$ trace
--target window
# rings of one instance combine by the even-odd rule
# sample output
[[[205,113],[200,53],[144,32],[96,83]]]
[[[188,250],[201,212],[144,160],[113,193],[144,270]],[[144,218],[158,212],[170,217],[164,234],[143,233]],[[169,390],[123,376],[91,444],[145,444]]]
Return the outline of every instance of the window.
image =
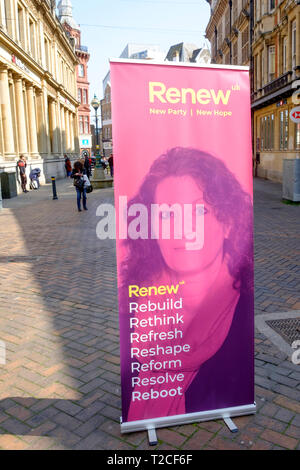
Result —
[[[78,89],[78,100],[81,104],[82,102],[82,91],[79,87]]]
[[[261,151],[266,150],[270,150],[274,149],[274,114],[270,114],[272,115],[265,116],[261,118]]]
[[[89,120],[88,116],[85,116],[84,121],[84,130],[85,134],[89,134]]]
[[[280,146],[280,150],[284,150],[288,149],[288,125],[289,119],[288,110],[286,109],[287,110],[280,111],[280,133],[279,138],[280,136],[280,143],[279,141]]]
[[[282,72],[285,73],[287,72],[287,37],[284,37],[283,41],[282,60],[283,61],[282,66]]]
[[[4,17],[7,33],[11,36],[13,36],[13,16],[14,18],[12,7],[13,9],[13,6],[10,0],[4,0]]]
[[[296,19],[292,24],[292,67],[295,68],[296,66]]]
[[[256,91],[259,87],[258,85],[259,83],[259,70],[258,66],[259,62],[259,55],[255,55],[254,58],[254,78],[255,76],[254,84],[254,88]]]
[[[230,37],[230,8],[228,7],[225,14],[225,37]]]
[[[79,64],[78,69],[78,76],[82,78],[84,77],[84,66],[83,64]]]
[[[49,64],[50,66],[49,59],[49,44],[47,39],[45,37],[44,41],[45,57],[45,66],[46,70],[49,70]]]
[[[236,65],[238,64],[238,40],[236,40],[234,44],[233,42],[232,50],[233,52],[232,51],[232,56],[233,64]]]
[[[275,0],[269,0],[269,13],[273,11],[275,8]]]
[[[260,4],[261,0],[256,0],[255,4],[256,12],[256,20],[259,21],[260,17],[260,9],[261,5]]]
[[[87,104],[88,100],[87,91],[85,88],[83,91],[83,104]]]
[[[25,42],[24,27],[24,11],[22,7],[18,5],[18,30],[19,40],[24,49],[25,46]]]
[[[238,18],[238,1],[233,1],[232,12],[232,23],[234,24],[235,22]]]
[[[249,31],[248,26],[242,33],[242,63],[245,64],[249,59]]]
[[[269,46],[268,49],[268,80],[269,82],[273,80],[275,77],[275,46]]]
[[[79,116],[79,133],[82,134],[84,133],[84,127],[83,116]]]
[[[300,123],[295,123],[295,150],[300,150]]]
[[[35,26],[34,22],[30,17],[29,19],[29,50],[32,56],[35,57],[36,55],[36,51],[35,34]]]

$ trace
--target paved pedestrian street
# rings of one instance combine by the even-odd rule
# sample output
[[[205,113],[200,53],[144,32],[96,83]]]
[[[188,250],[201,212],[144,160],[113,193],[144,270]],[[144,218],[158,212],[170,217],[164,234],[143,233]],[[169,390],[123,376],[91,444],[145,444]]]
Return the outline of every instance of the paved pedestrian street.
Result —
[[[64,180],[57,183],[59,200],[52,200],[51,185],[3,202],[4,208],[0,213],[1,252],[0,257],[0,340],[6,344],[6,365],[0,365],[0,449],[106,449],[120,450],[149,449],[147,433],[143,432],[121,435],[119,423],[121,412],[120,389],[118,316],[117,302],[115,245],[111,240],[100,241],[96,236],[97,215],[96,210],[100,203],[113,201],[113,189],[95,190],[88,198],[88,212],[77,213],[75,193],[70,181]],[[268,334],[257,328],[255,341],[256,355],[256,389],[257,415],[235,418],[239,433],[231,433],[221,420],[161,429],[157,431],[159,442],[157,449],[300,449],[300,365],[293,364],[290,356],[279,347]],[[256,319],[268,314],[282,313],[283,318],[300,315],[300,207],[281,203],[280,185],[262,180],[255,180],[255,207]]]

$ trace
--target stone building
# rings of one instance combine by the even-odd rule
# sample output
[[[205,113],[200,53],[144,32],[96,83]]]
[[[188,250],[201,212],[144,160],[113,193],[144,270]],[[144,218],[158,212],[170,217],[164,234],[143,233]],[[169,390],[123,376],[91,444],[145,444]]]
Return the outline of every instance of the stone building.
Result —
[[[188,62],[202,64],[209,64],[211,61],[211,57],[209,49],[205,46],[200,48],[194,44],[186,43],[183,42],[178,44],[171,46],[169,50],[165,59],[167,61]]]
[[[60,0],[58,4],[58,17],[69,38],[74,42],[76,55],[78,60],[78,64],[76,67],[77,89],[77,99],[80,104],[78,110],[79,138],[80,153],[88,151],[91,155],[92,147],[92,140],[90,124],[89,86],[88,75],[88,64],[90,57],[87,47],[81,44],[81,31],[79,26],[73,17],[71,0]]]
[[[104,156],[109,157],[113,153],[112,132],[111,104],[111,92],[110,73],[108,73],[103,81],[103,92],[104,96],[101,102],[101,110],[102,132],[102,145]]]
[[[12,173],[16,171],[16,162],[22,153],[27,159],[27,172],[34,168],[40,168],[42,172],[42,180],[50,181],[51,176],[64,177],[64,153],[73,158],[79,153],[78,136],[77,109],[78,105],[75,69],[77,60],[74,49],[55,14],[55,2],[51,0],[0,0],[0,84],[1,99],[0,118],[0,172]]]
[[[207,0],[211,6],[211,16],[206,30],[206,34],[211,43],[212,63],[240,65],[250,65],[251,89],[253,146],[253,155],[255,174],[277,181],[282,181],[283,159],[300,158],[300,125],[293,122],[289,116],[290,112],[299,102],[295,96],[296,88],[299,90],[300,66],[300,5],[298,0]]]
[[[106,157],[109,157],[113,152],[112,120],[111,117],[111,89],[110,72],[108,72],[103,81],[103,98],[101,102],[102,137],[102,142],[103,152]],[[137,60],[148,60],[163,61],[166,55],[164,51],[162,51],[158,45],[129,43],[125,47],[119,58]]]

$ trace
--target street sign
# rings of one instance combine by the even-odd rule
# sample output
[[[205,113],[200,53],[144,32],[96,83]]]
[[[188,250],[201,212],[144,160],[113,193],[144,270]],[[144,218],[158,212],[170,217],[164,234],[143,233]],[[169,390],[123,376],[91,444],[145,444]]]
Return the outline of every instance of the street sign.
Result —
[[[290,112],[290,118],[293,122],[297,124],[300,123],[300,106],[293,108]]]

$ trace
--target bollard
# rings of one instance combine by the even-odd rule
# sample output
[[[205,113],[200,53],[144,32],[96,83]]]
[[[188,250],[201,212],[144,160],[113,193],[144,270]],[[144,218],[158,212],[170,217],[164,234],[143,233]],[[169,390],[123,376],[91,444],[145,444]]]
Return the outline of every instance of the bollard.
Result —
[[[55,177],[51,177],[52,183],[53,196],[53,200],[57,200],[58,198],[56,190],[56,179]]]

